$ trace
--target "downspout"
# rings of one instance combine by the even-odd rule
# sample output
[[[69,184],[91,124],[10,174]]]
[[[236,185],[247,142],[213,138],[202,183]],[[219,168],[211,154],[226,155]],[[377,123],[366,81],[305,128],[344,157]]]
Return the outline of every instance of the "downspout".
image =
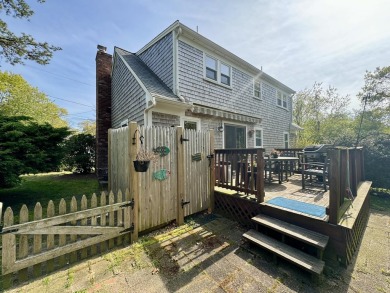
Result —
[[[157,105],[155,104],[157,104],[155,99],[151,94],[150,97],[148,104],[149,104],[144,111],[145,117],[145,126],[152,126],[152,121],[149,121],[148,117],[149,115],[149,111]]]

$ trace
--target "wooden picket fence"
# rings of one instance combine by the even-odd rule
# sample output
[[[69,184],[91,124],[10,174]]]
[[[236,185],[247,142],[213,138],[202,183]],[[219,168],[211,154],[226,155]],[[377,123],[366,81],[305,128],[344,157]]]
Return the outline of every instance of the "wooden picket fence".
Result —
[[[14,223],[14,211],[9,206],[4,213],[2,232],[2,270],[3,288],[9,288],[16,280],[20,283],[27,280],[31,276],[35,277],[46,274],[70,264],[104,252],[115,247],[130,243],[132,239],[134,216],[133,208],[134,203],[130,198],[128,189],[123,195],[120,190],[114,195],[111,191],[108,195],[103,192],[100,196],[92,195],[89,202],[84,194],[79,203],[74,196],[68,204],[63,198],[56,209],[52,200],[48,203],[45,215],[40,203],[36,203],[33,214],[33,219],[29,219],[29,211],[26,205],[22,206],[19,215],[19,223]]]

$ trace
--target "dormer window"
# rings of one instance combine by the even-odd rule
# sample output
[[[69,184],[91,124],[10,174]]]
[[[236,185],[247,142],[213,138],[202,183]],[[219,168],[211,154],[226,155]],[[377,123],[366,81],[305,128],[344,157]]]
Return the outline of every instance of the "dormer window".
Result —
[[[208,56],[206,56],[206,63],[205,61],[206,69],[206,77],[211,79],[217,81],[217,72],[218,64],[217,60]]]
[[[216,58],[210,56],[205,54],[204,57],[204,62],[205,76],[204,74],[205,79],[218,83],[225,86],[231,87],[231,80],[232,70],[231,66],[227,65],[227,64],[222,62]]]

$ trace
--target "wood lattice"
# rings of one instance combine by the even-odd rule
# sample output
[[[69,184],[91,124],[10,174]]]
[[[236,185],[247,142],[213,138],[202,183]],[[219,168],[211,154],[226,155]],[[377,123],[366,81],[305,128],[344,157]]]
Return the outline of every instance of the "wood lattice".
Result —
[[[364,234],[365,228],[366,228],[369,216],[369,202],[370,201],[366,200],[358,216],[352,229],[347,231],[346,236],[346,252],[347,264],[351,264],[353,256],[355,252],[358,248],[361,243],[362,238]]]
[[[222,195],[215,192],[215,212],[220,214],[226,217],[236,221],[245,227],[254,228],[254,225],[250,219],[260,213],[260,205],[253,201],[246,199],[234,196],[228,195]]]

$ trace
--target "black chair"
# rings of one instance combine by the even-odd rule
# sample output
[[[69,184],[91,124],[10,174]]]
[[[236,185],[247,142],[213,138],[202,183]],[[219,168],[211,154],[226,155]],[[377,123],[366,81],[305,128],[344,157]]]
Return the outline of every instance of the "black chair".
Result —
[[[302,183],[302,189],[306,189],[306,182],[310,182],[311,184],[315,184],[322,185],[325,191],[327,191],[327,187],[329,174],[329,160],[327,159],[326,158],[324,163],[320,162],[313,162],[301,163]],[[313,180],[314,175],[315,176],[315,180]]]

